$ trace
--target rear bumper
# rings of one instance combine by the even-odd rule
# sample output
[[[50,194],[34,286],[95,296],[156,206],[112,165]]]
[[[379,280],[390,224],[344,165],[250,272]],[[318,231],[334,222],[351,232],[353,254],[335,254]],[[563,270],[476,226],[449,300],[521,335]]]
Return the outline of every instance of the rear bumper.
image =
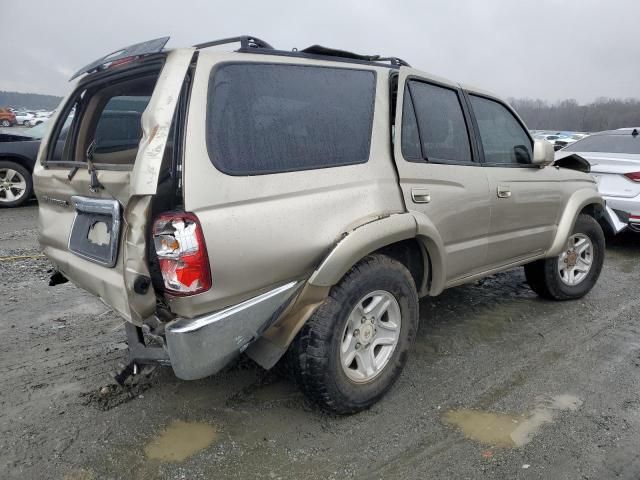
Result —
[[[165,330],[167,347],[172,367],[177,377],[186,380],[192,380],[202,378],[218,372],[243,351],[265,330],[288,303],[302,282],[291,282],[245,301],[212,314],[192,319],[177,319],[168,324]]]
[[[628,226],[636,231],[640,230],[640,197],[623,198],[607,196],[603,196],[606,202],[609,223],[614,229],[616,233]]]

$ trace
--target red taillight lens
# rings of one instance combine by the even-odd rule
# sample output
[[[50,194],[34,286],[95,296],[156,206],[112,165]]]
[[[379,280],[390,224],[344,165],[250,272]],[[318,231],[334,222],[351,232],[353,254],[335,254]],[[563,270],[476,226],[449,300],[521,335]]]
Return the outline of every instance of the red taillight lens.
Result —
[[[640,172],[633,172],[625,174],[626,177],[635,182],[640,182]]]
[[[203,292],[211,288],[211,275],[208,257],[202,229],[197,217],[193,213],[178,212],[162,215],[155,220],[153,228],[153,235],[155,248],[163,278],[166,292],[177,296],[191,295]]]

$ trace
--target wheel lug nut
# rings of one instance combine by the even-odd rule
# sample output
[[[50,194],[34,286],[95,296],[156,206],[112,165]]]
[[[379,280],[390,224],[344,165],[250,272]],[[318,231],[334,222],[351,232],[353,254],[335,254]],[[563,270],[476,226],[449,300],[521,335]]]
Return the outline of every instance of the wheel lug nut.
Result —
[[[354,331],[354,335],[359,335],[359,333],[360,333],[358,329],[357,329],[355,330]]]
[[[361,344],[359,343],[357,343],[355,347],[356,349],[360,349],[361,348]]]
[[[366,317],[362,317],[361,319],[361,323],[365,323],[366,319]]]

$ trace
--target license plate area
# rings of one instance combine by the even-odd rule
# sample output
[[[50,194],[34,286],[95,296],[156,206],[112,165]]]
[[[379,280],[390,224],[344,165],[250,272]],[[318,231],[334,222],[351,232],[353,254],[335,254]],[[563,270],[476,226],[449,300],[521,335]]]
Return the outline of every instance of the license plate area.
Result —
[[[79,196],[72,196],[71,200],[76,212],[69,238],[68,249],[76,255],[93,262],[110,268],[115,266],[117,260],[121,219],[121,211],[119,202],[115,200],[98,199]]]

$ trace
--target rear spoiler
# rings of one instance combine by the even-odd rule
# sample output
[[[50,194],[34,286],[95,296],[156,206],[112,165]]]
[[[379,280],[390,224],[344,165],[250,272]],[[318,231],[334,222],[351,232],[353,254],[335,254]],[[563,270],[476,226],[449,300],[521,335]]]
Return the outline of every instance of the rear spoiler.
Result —
[[[77,71],[68,81],[71,81],[85,73],[91,73],[102,69],[106,65],[126,58],[142,56],[160,52],[171,38],[167,36],[132,45],[115,51],[96,60]]]

